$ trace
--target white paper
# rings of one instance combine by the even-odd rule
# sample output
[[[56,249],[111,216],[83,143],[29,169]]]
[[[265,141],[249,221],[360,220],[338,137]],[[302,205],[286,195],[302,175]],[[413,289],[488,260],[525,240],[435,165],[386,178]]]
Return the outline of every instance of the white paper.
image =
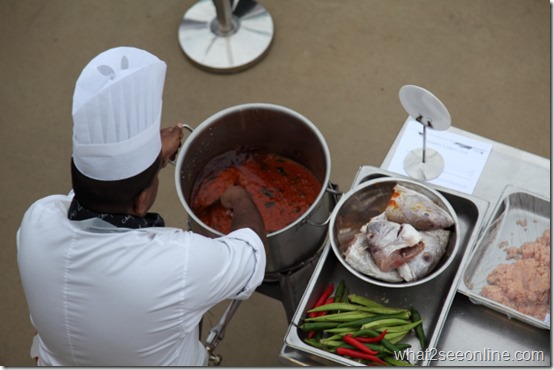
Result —
[[[426,148],[434,149],[442,155],[445,167],[443,171],[438,177],[426,182],[465,193],[472,194],[492,149],[492,144],[465,137],[448,131],[438,131],[428,128],[426,132]],[[404,175],[409,176],[404,169],[404,160],[410,151],[423,148],[423,125],[408,116],[402,136],[399,140],[391,161],[387,170]]]

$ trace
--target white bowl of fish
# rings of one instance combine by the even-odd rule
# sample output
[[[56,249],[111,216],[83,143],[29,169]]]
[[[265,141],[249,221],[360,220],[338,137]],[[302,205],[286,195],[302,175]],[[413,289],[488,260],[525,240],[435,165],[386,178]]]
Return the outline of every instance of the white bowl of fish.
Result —
[[[363,182],[343,195],[332,212],[330,221],[329,232],[332,249],[345,268],[362,280],[381,286],[395,288],[411,287],[425,283],[440,275],[449,266],[456,255],[459,243],[459,228],[457,216],[453,208],[443,195],[430,187],[419,182],[407,179],[384,177]]]

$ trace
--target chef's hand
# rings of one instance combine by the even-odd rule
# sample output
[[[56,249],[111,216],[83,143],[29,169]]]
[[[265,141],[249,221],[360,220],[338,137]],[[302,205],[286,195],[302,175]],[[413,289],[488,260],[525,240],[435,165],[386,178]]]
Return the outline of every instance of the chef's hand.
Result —
[[[170,160],[173,161],[175,159],[177,152],[181,145],[181,141],[183,136],[183,123],[179,123],[172,127],[161,129],[162,149],[162,161],[163,159],[162,167],[165,167]]]
[[[268,245],[267,235],[262,217],[257,207],[248,192],[241,186],[231,186],[223,192],[220,198],[221,204],[226,208],[232,211],[232,217],[231,230],[237,230],[241,228],[249,228],[256,232],[261,239],[266,249]]]

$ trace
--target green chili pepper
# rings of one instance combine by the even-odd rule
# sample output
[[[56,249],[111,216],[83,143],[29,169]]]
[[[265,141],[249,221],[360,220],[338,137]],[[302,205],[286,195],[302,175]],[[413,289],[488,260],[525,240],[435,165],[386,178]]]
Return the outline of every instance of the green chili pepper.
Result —
[[[409,310],[401,308],[377,307],[370,307],[362,305],[349,303],[329,303],[314,308],[308,311],[309,313],[325,311],[336,311],[340,310],[349,311],[361,311],[368,312],[374,314],[392,314],[409,313]]]
[[[338,347],[347,346],[350,348],[354,348],[351,346],[346,344],[341,340],[329,340],[331,341],[326,341],[324,342],[324,346],[328,347],[331,350],[333,350]]]
[[[420,320],[415,322],[404,324],[406,325],[388,326],[386,327],[388,333],[393,333],[398,332],[409,331],[414,328],[420,324],[422,320]]]
[[[380,353],[392,353],[382,345],[373,343],[364,343],[365,346]]]
[[[376,337],[380,335],[380,332],[377,331],[373,329],[361,329],[353,334],[353,337],[360,337],[358,336],[367,337]]]
[[[387,356],[383,358],[386,363],[393,366],[414,366],[414,365],[406,361],[397,359],[392,356]]]
[[[385,338],[383,338],[380,343],[386,348],[393,353],[396,352],[401,352],[401,351],[396,345]]]
[[[372,316],[362,319],[350,322],[340,324],[338,327],[350,326],[355,327],[360,327],[365,324],[375,321],[388,318],[393,318],[406,319],[406,320],[410,318],[410,316],[409,312],[401,312],[403,313],[391,314],[384,314]]]
[[[371,312],[372,309],[367,307],[355,304],[340,302],[333,302],[316,307],[308,310],[309,313],[313,312],[330,311],[336,311],[340,310],[349,311],[358,311]]]
[[[422,319],[418,311],[412,306],[410,309],[411,315],[411,320],[415,322],[420,321],[420,324],[415,327],[414,330],[418,339],[420,343],[421,347],[422,350],[426,348],[426,336],[423,328]]]
[[[367,329],[374,328],[372,329],[383,328],[387,328],[392,327],[397,325],[401,325],[410,324],[410,321],[404,320],[405,319],[393,318],[386,318],[379,320],[375,321],[362,325],[361,329]]]
[[[338,285],[334,295],[334,301],[338,303],[342,303],[343,302],[343,298],[346,288],[346,286],[343,278],[341,280]]]
[[[384,307],[383,305],[377,302],[361,296],[354,294],[350,294],[349,296],[348,294],[348,299],[350,302],[362,305],[369,307]]]
[[[327,350],[326,346],[319,341],[314,339],[304,339],[304,342],[310,345],[320,349]]]
[[[411,348],[411,344],[407,343],[395,343],[396,347],[400,349],[402,351],[408,348]]]
[[[345,284],[345,288],[341,297],[340,298],[340,302],[343,302],[348,303],[348,299],[349,291],[348,287]]]
[[[360,311],[349,311],[345,312],[332,314],[328,314],[323,316],[311,317],[305,319],[304,322],[319,322],[323,321],[340,322],[345,322],[357,320],[372,315],[371,313]]]
[[[320,340],[322,344],[323,343],[326,344],[329,342],[337,341],[338,340],[340,341],[348,333],[338,333],[326,338]]]
[[[313,331],[322,331],[322,330],[335,328],[340,323],[334,322],[305,322],[297,327],[306,332]]]
[[[384,339],[389,341],[390,343],[395,344],[399,342],[406,337],[406,335],[410,332],[408,331],[404,331],[402,332],[392,333],[385,335],[385,337]]]
[[[349,333],[353,333],[359,329],[352,327],[334,327],[336,328],[327,329],[323,330],[327,333],[334,334]]]
[[[352,321],[339,324],[338,327],[354,327],[361,328],[362,325],[378,320],[380,320],[387,317],[386,315],[377,315],[373,316],[368,316],[368,317],[357,320]]]

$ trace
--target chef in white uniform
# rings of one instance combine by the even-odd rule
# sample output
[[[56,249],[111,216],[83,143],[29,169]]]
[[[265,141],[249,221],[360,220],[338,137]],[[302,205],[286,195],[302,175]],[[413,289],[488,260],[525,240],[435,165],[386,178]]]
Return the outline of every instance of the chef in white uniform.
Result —
[[[203,316],[212,306],[226,299],[247,299],[262,282],[265,270],[267,239],[260,214],[246,191],[239,187],[230,187],[221,197],[222,204],[233,212],[233,231],[226,236],[213,239],[176,228],[165,227],[160,215],[148,212],[156,197],[159,172],[176,153],[182,133],[180,125],[160,130],[162,96],[166,64],[148,52],[130,47],[117,47],[101,53],[86,66],[77,81],[73,101],[73,151],[71,164],[73,187],[69,195],[54,195],[38,200],[26,212],[17,234],[18,264],[32,323],[37,332],[32,343],[31,354],[40,365],[89,366],[121,366],[208,365],[208,355],[199,337],[199,324]]]

